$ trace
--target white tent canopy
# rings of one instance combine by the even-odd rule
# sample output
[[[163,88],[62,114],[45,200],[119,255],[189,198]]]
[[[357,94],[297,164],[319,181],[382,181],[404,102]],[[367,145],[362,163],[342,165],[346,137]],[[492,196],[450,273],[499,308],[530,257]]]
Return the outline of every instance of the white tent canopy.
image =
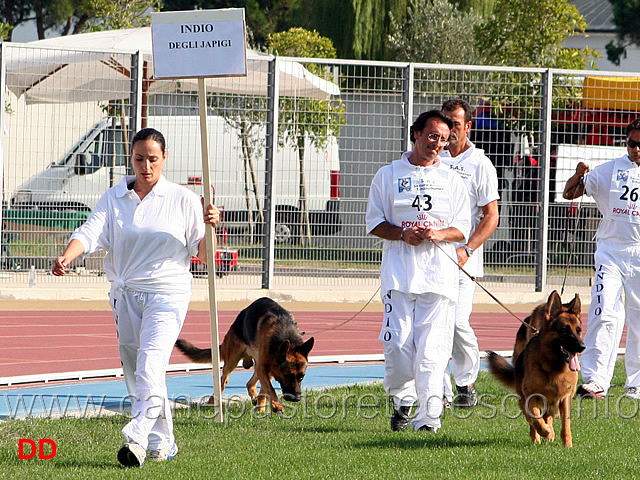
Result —
[[[170,93],[179,86],[182,90],[191,91],[197,89],[197,79],[185,79],[178,82],[164,80],[156,82],[153,78],[152,45],[151,27],[133,29],[105,31],[58,37],[22,44],[9,44],[12,48],[7,48],[7,84],[10,90],[18,96],[25,95],[28,103],[62,103],[86,101],[102,101],[126,98],[131,87],[129,66],[123,65],[122,54],[131,54],[139,51],[146,65],[145,88],[148,93]],[[216,93],[230,93],[252,95],[267,95],[268,65],[273,56],[248,49],[247,54],[248,73],[246,77],[222,77],[206,79],[207,90]],[[280,95],[327,99],[340,93],[337,85],[314,75],[297,62],[284,59],[280,63]]]

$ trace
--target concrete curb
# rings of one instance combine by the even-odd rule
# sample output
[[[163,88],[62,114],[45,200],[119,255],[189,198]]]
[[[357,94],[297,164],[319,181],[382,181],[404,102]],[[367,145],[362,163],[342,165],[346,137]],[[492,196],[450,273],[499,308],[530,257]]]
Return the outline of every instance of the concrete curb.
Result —
[[[278,278],[277,285],[270,289],[262,289],[255,277],[231,276],[216,281],[215,291],[218,303],[232,302],[247,303],[263,296],[267,296],[281,302],[341,304],[381,305],[378,279],[361,279],[292,277]],[[10,302],[29,303],[70,302],[87,305],[92,302],[103,303],[108,309],[108,294],[110,285],[106,277],[88,276],[84,278],[73,275],[64,277],[42,276],[34,288],[29,288],[26,276],[21,273],[9,278],[0,278],[0,310],[9,308]],[[520,306],[520,311],[528,311],[523,306],[536,305],[546,301],[550,292],[555,289],[561,291],[561,286],[552,286],[541,292],[535,292],[533,287],[527,284],[481,283],[481,285],[505,305]],[[208,304],[209,288],[205,278],[194,279],[192,304]],[[580,293],[584,312],[590,301],[590,287],[565,287],[563,301],[569,301],[575,293]],[[475,287],[474,304],[480,306],[502,308],[481,287]]]

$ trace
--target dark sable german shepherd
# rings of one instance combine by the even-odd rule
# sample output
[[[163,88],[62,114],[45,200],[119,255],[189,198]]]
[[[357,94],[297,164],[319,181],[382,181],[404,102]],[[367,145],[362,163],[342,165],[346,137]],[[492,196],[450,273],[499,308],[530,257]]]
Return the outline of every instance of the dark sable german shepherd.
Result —
[[[228,331],[220,347],[220,356],[224,363],[221,379],[222,391],[227,386],[229,376],[242,358],[244,368],[249,369],[254,364],[254,374],[246,385],[249,395],[258,411],[263,412],[268,397],[271,401],[271,407],[274,412],[281,412],[283,408],[271,383],[274,377],[280,384],[285,400],[296,402],[300,400],[301,392],[301,383],[306,373],[308,355],[314,344],[313,336],[304,342],[292,316],[288,311],[271,299],[264,297],[257,300],[240,312]],[[200,349],[183,339],[178,339],[176,343],[177,348],[193,361],[197,363],[211,363],[211,349]],[[256,385],[260,380],[260,393],[258,394]]]
[[[568,447],[572,447],[572,437],[570,425],[571,400],[575,393],[580,366],[577,357],[585,348],[581,335],[581,305],[578,294],[570,304],[570,308],[562,304],[559,294],[553,290],[547,303],[535,308],[531,321],[540,326],[539,333],[531,338],[515,360],[515,368],[502,357],[494,352],[488,351],[489,370],[498,381],[517,392],[520,398],[519,405],[530,425],[530,434],[532,442],[538,444],[544,436],[549,442],[554,440],[553,418],[559,415],[562,423],[561,436],[563,444]]]

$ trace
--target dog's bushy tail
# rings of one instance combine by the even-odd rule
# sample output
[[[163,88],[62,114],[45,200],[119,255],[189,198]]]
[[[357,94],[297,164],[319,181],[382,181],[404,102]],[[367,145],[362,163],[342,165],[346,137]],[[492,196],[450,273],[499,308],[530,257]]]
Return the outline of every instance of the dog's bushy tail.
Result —
[[[515,390],[515,368],[509,363],[503,357],[492,351],[487,351],[487,359],[490,373],[501,383],[507,387]]]
[[[212,352],[211,348],[205,349],[201,349],[195,346],[191,343],[183,339],[178,339],[174,345],[191,360],[196,363],[212,363]]]

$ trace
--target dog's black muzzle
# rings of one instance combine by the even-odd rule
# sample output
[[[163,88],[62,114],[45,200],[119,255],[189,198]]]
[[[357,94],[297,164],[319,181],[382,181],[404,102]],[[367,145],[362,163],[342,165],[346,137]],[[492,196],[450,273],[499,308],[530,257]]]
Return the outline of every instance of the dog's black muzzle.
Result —
[[[283,395],[283,399],[290,402],[299,402],[301,398],[301,393],[300,389],[295,389],[297,388],[287,385],[281,384],[282,391]]]

